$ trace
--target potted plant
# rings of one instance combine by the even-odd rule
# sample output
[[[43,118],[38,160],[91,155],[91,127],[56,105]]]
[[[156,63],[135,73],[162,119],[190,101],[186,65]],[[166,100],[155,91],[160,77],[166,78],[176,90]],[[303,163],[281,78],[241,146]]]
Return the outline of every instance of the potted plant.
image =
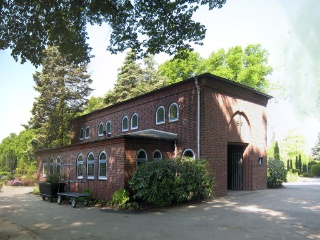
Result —
[[[47,182],[39,182],[39,186],[40,194],[41,195],[43,200],[47,197],[50,201],[51,203],[53,198],[57,198],[57,193],[63,191],[63,183],[60,182],[60,173],[53,173],[49,175],[48,174],[46,181]]]

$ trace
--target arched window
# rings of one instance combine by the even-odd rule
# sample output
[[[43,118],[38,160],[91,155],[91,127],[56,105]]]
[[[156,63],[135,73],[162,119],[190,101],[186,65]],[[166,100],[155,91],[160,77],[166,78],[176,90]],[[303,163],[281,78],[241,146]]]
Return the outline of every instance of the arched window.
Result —
[[[128,117],[126,116],[125,115],[122,119],[122,131],[128,131],[129,126],[127,125],[129,125],[128,122]]]
[[[177,121],[179,118],[178,108],[178,104],[174,103],[172,103],[169,108],[169,122]]]
[[[83,140],[84,136],[84,131],[82,127],[80,130],[80,135],[79,139],[82,140]]]
[[[111,134],[111,129],[112,131],[111,125],[111,121],[109,121],[111,120],[107,121],[106,126],[106,132],[107,134]]]
[[[157,125],[165,123],[165,108],[162,106],[161,106],[157,109],[156,116],[156,123]]]
[[[107,156],[106,151],[105,153],[104,151],[100,153],[99,158],[99,168],[98,179],[107,179]]]
[[[61,160],[59,156],[58,156],[56,160],[56,171],[57,173],[61,173]]]
[[[85,133],[85,137],[86,139],[90,137],[90,127],[88,126],[87,125]]]
[[[162,160],[162,155],[161,151],[157,150],[155,150],[153,154],[153,160]]]
[[[43,177],[47,177],[48,173],[48,163],[46,158],[44,158],[43,161]]]
[[[102,122],[100,122],[98,126],[98,136],[103,136],[104,126]]]
[[[134,113],[131,118],[131,129],[138,129],[138,114]]]
[[[83,155],[81,154],[79,154],[77,158],[77,164],[76,169],[77,167],[77,178],[79,179],[83,179],[83,166],[84,162],[83,159]]]
[[[87,179],[94,179],[94,157],[93,153],[89,153],[87,159]]]
[[[54,162],[52,157],[51,156],[49,163],[49,174],[53,174],[54,170]]]
[[[195,159],[195,154],[193,150],[191,149],[188,149],[184,150],[184,151],[182,155],[184,157],[188,157],[194,159]]]
[[[137,157],[136,161],[138,167],[139,165],[147,162],[147,154],[145,150],[142,149],[138,151]]]

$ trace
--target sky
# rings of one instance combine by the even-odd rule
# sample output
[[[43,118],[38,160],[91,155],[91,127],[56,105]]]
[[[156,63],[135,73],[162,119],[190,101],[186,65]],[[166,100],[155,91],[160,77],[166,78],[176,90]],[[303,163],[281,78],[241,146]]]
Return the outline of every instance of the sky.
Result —
[[[200,53],[201,57],[208,57],[211,52],[222,48],[226,49],[238,45],[244,47],[250,44],[261,44],[269,53],[269,63],[274,69],[273,73],[267,77],[274,86],[284,88],[284,94],[280,95],[276,90],[269,94],[275,97],[268,103],[268,143],[274,134],[279,142],[290,130],[294,129],[304,136],[311,147],[315,144],[320,128],[320,71],[320,47],[319,43],[320,31],[319,25],[320,21],[320,0],[227,0],[226,4],[220,9],[209,11],[207,7],[203,7],[195,14],[194,19],[205,25],[207,29],[206,37],[203,42],[204,46],[195,46],[195,51]],[[22,64],[14,61],[10,54],[10,50],[0,50],[0,105],[2,112],[0,120],[0,142],[11,133],[19,134],[23,129],[22,124],[26,124],[31,116],[30,111],[37,93],[34,89],[33,74],[41,69],[33,67],[29,62]],[[91,53],[95,55],[88,67],[89,72],[93,81],[92,87],[94,96],[103,96],[108,90],[112,89],[117,78],[117,70],[124,61],[125,53],[113,55],[106,51],[110,30],[107,25],[88,27],[89,38],[89,44],[93,49]],[[156,61],[160,64],[171,58],[164,54],[160,54],[155,57]],[[288,98],[288,93],[294,93],[295,98]]]

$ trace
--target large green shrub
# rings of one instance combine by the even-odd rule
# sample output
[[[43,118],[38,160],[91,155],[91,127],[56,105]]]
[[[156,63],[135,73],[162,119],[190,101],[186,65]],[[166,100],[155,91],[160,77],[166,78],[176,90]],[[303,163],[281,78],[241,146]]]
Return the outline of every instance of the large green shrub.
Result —
[[[132,177],[129,182],[131,188],[134,192],[134,197],[159,206],[168,206],[180,202],[198,199],[204,199],[212,194],[213,183],[213,179],[206,171],[207,165],[205,160],[199,159],[194,160],[189,158],[184,158],[180,159],[171,159],[163,161],[155,161],[140,165]]]
[[[267,184],[269,188],[276,188],[282,186],[283,181],[284,182],[287,182],[287,172],[283,162],[279,160],[270,159],[268,160],[267,179]]]
[[[312,175],[319,177],[320,177],[320,164],[314,164],[313,166],[312,164],[311,171]]]

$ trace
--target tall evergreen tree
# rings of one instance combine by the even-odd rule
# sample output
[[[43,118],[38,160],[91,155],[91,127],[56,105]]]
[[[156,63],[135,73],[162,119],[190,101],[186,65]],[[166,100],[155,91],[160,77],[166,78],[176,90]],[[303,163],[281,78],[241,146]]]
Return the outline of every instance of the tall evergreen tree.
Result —
[[[276,160],[280,160],[280,152],[277,140],[274,147],[274,159]]]
[[[69,143],[70,139],[70,130],[69,121],[82,111],[84,106],[88,100],[86,99],[92,90],[89,86],[92,82],[88,73],[87,72],[87,64],[74,65],[67,62],[66,58],[61,56],[56,47],[49,46],[45,52],[45,56],[43,59],[43,66],[41,72],[36,72],[33,76],[35,83],[35,90],[40,93],[33,105],[32,112],[32,116],[29,122],[31,128],[35,130],[35,137],[33,144],[36,149],[43,148],[62,146]]]

